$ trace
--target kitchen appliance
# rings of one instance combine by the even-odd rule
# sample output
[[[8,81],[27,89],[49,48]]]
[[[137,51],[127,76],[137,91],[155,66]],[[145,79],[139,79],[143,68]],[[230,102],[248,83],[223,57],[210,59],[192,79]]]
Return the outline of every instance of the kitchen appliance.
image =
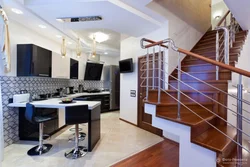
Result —
[[[74,87],[69,87],[69,94],[74,94]]]
[[[79,67],[79,62],[78,61],[71,58],[70,61],[70,79],[78,79]]]
[[[104,79],[105,83],[109,83],[110,98],[110,110],[118,110],[120,107],[120,76],[119,67],[114,65],[109,65],[111,66],[105,66],[104,69]]]
[[[103,65],[104,64],[94,63],[87,62],[85,73],[84,81],[85,80],[100,80],[101,78],[103,66]]]
[[[28,93],[24,93],[26,94],[17,94],[13,95],[13,103],[26,103],[30,101],[30,94]]]
[[[83,91],[83,85],[79,84],[78,89],[78,93],[82,93]]]
[[[70,94],[70,87],[65,87],[65,92],[66,94]]]
[[[128,73],[133,72],[133,59],[131,58],[129,59],[127,59],[119,61],[119,65],[120,73]]]

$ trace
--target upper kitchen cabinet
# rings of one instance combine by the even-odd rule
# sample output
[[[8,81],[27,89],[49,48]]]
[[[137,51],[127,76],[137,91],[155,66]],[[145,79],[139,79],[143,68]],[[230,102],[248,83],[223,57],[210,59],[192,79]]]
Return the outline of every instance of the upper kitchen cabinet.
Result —
[[[17,47],[17,76],[34,76],[47,77],[51,77],[52,65],[52,52],[48,50],[41,47],[37,46],[33,44],[18,44]]]
[[[63,57],[59,54],[58,53],[52,52],[52,78],[62,78],[69,79],[70,77],[70,59],[69,57],[61,58]]]
[[[71,58],[70,61],[70,79],[78,79],[79,64],[78,61]]]

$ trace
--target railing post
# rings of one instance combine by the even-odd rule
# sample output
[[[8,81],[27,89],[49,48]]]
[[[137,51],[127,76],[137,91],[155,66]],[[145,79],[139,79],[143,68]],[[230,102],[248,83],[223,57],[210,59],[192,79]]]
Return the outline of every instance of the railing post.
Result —
[[[159,44],[158,62],[158,103],[160,103],[161,99],[161,47]]]
[[[166,82],[165,79],[166,77],[165,76],[166,72],[165,74],[166,70],[165,65],[166,67],[165,58],[165,50],[163,47],[163,57],[162,55],[163,59],[162,57],[163,61],[162,59],[163,65],[163,83],[162,87],[165,91],[166,90],[165,86]]]
[[[219,38],[219,32],[217,29],[216,38],[216,61],[220,62],[219,61],[219,57],[220,53],[219,46],[220,43]],[[219,68],[220,67],[216,66],[216,80],[219,80]]]
[[[226,65],[227,63],[229,66],[229,32],[227,28],[225,28],[224,31],[225,35],[224,33],[225,37],[224,35],[224,57],[225,61],[224,59]]]
[[[180,85],[181,81],[180,83],[181,79],[181,61],[180,52],[178,52],[178,90],[177,94],[178,98],[177,96],[178,100],[178,108],[177,119],[180,119],[181,116],[180,115],[181,104],[180,103],[181,99],[180,90]]]
[[[153,51],[152,64],[152,69],[153,67],[152,72],[152,89],[155,89],[155,47],[153,47]]]
[[[147,56],[146,61],[147,65],[146,69],[147,67],[146,72],[146,100],[148,100],[149,86],[149,50],[147,47]]]
[[[234,47],[233,46],[233,41],[234,43],[233,39],[233,35],[234,31],[233,33],[234,29],[234,25],[233,16],[231,12],[231,14],[230,17],[231,15],[230,20],[230,48]]]
[[[242,146],[241,148],[242,144],[242,95],[243,91],[241,90],[243,90],[242,79],[242,75],[239,75],[239,82],[237,86],[237,99],[238,97],[237,104],[237,143],[240,145],[237,145],[237,158],[238,162],[237,163],[237,167],[242,167]]]

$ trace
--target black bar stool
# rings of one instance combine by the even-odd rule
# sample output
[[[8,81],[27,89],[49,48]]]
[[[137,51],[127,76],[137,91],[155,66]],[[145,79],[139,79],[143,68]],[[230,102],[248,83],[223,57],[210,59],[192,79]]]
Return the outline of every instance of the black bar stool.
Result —
[[[83,114],[83,112],[88,112],[88,105],[83,105],[81,106],[73,106],[67,107],[65,108],[66,112],[65,113],[66,125],[75,125],[75,147],[71,150],[70,151],[65,153],[65,157],[71,159],[76,159],[85,156],[87,153],[87,148],[83,146],[79,146],[79,124],[84,123],[86,123],[88,119],[86,114]]]
[[[42,116],[38,115],[34,106],[33,104],[27,103],[26,106],[25,116],[28,121],[34,124],[39,124],[39,145],[32,148],[26,153],[31,156],[41,155],[47,153],[52,147],[52,145],[50,144],[43,144],[43,132],[44,122],[50,121],[57,118],[57,116],[55,115],[50,115]]]

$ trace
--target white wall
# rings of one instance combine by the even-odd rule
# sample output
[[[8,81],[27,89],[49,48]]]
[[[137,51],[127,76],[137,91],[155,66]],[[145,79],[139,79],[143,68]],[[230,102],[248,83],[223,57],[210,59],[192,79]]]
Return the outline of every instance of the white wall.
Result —
[[[212,29],[214,29],[223,16],[224,16],[229,9],[228,8],[224,2],[225,1],[220,1],[215,4],[211,6],[211,10],[212,14],[211,15],[211,19]],[[229,26],[230,21],[230,17],[227,17],[227,23]],[[221,18],[219,19],[215,19],[216,16],[220,16]],[[224,26],[223,24],[222,26]]]
[[[101,55],[100,57],[100,61],[104,62],[104,65],[119,65],[120,56],[114,57],[115,56]]]
[[[146,54],[146,50],[140,48],[140,40],[143,38],[148,38],[156,41],[166,39],[170,37],[176,42],[176,46],[189,50],[193,47],[202,36],[205,32],[200,32],[183,21],[168,11],[164,8],[154,3],[155,6],[151,6],[151,8],[158,12],[162,15],[167,19],[163,27],[150,33],[137,38],[131,37],[124,39],[121,43],[121,53],[120,60],[133,57],[134,65],[135,69],[133,73],[121,74],[120,110],[120,118],[121,118],[132,123],[137,124],[137,97],[130,97],[130,90],[134,90],[138,91],[137,86],[137,61],[138,57]],[[168,73],[171,73],[177,65],[177,53],[171,50],[166,52],[166,57],[167,61],[170,65],[166,68]],[[149,50],[152,52],[152,49]]]
[[[3,159],[3,152],[4,144],[3,129],[3,115],[2,106],[2,102],[1,87],[1,82],[0,85],[0,165],[1,167],[1,162]]]

